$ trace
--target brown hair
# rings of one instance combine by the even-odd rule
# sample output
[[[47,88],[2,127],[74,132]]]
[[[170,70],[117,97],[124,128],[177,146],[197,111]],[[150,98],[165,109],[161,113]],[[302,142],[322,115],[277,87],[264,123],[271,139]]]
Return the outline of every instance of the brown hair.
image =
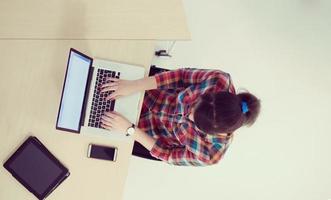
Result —
[[[194,121],[198,128],[206,133],[212,134],[221,133],[231,133],[242,126],[245,125],[251,126],[255,122],[258,115],[260,111],[260,100],[253,95],[248,92],[238,93],[240,94],[234,94],[227,92],[219,92],[217,93],[206,93],[201,96],[195,108],[194,115],[193,114]],[[247,112],[243,111],[242,104],[243,102],[247,104],[248,110]]]

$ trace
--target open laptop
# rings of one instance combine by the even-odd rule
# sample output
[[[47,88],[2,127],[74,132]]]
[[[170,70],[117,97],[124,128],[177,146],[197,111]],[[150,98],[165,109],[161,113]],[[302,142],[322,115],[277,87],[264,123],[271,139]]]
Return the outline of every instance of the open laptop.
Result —
[[[143,67],[101,59],[94,59],[72,48],[71,47],[69,55],[58,114],[56,126],[57,129],[76,133],[91,135],[96,135],[114,138],[112,137],[126,138],[125,133],[120,133],[103,129],[100,125],[101,116],[107,111],[115,111],[123,115],[131,122],[137,124],[139,119],[139,108],[142,92],[138,92],[112,101],[107,101],[106,98],[112,91],[100,93],[99,86],[107,82],[107,78],[112,77],[128,80],[136,80],[144,77],[145,71]]]

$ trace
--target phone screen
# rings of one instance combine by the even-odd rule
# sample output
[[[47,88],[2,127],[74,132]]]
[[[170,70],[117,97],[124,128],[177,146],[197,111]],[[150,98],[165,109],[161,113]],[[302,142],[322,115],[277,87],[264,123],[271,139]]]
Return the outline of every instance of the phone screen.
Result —
[[[89,157],[94,158],[100,159],[107,160],[115,161],[116,160],[117,148],[111,147],[102,146],[90,144],[89,149]]]

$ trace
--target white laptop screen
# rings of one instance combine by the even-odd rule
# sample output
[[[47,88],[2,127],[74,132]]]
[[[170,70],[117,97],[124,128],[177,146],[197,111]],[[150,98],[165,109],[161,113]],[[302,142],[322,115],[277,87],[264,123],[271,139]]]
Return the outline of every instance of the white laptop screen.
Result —
[[[88,78],[89,71],[92,61],[89,57],[86,57],[76,52],[71,50],[67,68],[67,70],[61,102],[59,111],[58,115],[57,128],[67,129],[72,131],[79,132],[80,128],[80,122],[83,106],[85,94],[86,85]]]

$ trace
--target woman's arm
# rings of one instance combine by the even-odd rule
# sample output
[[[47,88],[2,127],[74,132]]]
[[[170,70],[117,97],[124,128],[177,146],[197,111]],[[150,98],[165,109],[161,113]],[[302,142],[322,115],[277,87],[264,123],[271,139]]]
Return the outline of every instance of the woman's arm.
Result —
[[[111,112],[105,112],[101,120],[101,126],[106,129],[112,131],[118,131],[124,133],[125,133],[128,128],[133,124],[121,114],[116,112],[117,111],[113,111]],[[156,139],[155,139],[137,127],[135,129],[134,139],[140,143],[144,146],[150,151],[155,144],[156,143]]]
[[[115,99],[121,96],[126,96],[136,92],[141,91],[156,89],[173,89],[186,88],[192,85],[198,84],[204,81],[210,82],[214,84],[218,82],[226,88],[229,76],[229,75],[219,70],[209,70],[197,69],[183,68],[181,69],[173,70],[160,73],[147,77],[135,80],[124,80],[113,78],[108,79],[109,82],[104,84],[100,87],[101,92],[113,91],[107,98],[106,100]]]
[[[191,68],[179,68],[181,69],[172,70],[159,73],[154,75],[156,83],[156,88],[159,89],[184,89],[193,85],[199,84],[205,81],[216,82],[220,80],[225,80],[225,82],[221,84],[226,84],[226,81],[229,77],[229,74],[226,73],[220,70],[203,69]]]
[[[148,90],[157,89],[157,84],[156,80],[154,76],[149,76],[151,77],[147,77],[140,79],[134,81],[135,87],[136,85],[136,90],[139,91],[143,91]]]
[[[157,87],[157,85],[156,80],[154,76],[150,77],[146,77],[141,79],[133,80],[125,80],[114,78],[107,78],[108,82],[100,86],[100,91],[103,92],[112,91],[111,94],[106,97],[107,100],[116,99],[122,96],[127,96],[136,92],[154,89],[158,88]]]
[[[215,164],[219,162],[223,156],[226,151],[227,147],[226,143],[223,139],[216,136],[211,141],[205,137],[202,137],[193,127],[191,123],[182,123],[177,126],[174,133],[179,140],[182,146],[169,147],[164,145],[164,141],[158,138],[150,152],[152,156],[164,161],[170,164],[177,165],[184,165],[203,166]]]
[[[182,69],[172,70],[156,74],[157,75],[147,77],[133,81],[134,86],[137,92],[138,91],[142,91],[156,89],[182,88],[187,86],[188,85],[199,83],[217,71],[210,71],[208,70],[183,68]]]
[[[135,140],[141,144],[147,149],[150,151],[151,151],[151,150],[155,144],[156,143],[156,139],[155,139],[140,129],[138,128],[135,129],[135,135],[134,133]]]

